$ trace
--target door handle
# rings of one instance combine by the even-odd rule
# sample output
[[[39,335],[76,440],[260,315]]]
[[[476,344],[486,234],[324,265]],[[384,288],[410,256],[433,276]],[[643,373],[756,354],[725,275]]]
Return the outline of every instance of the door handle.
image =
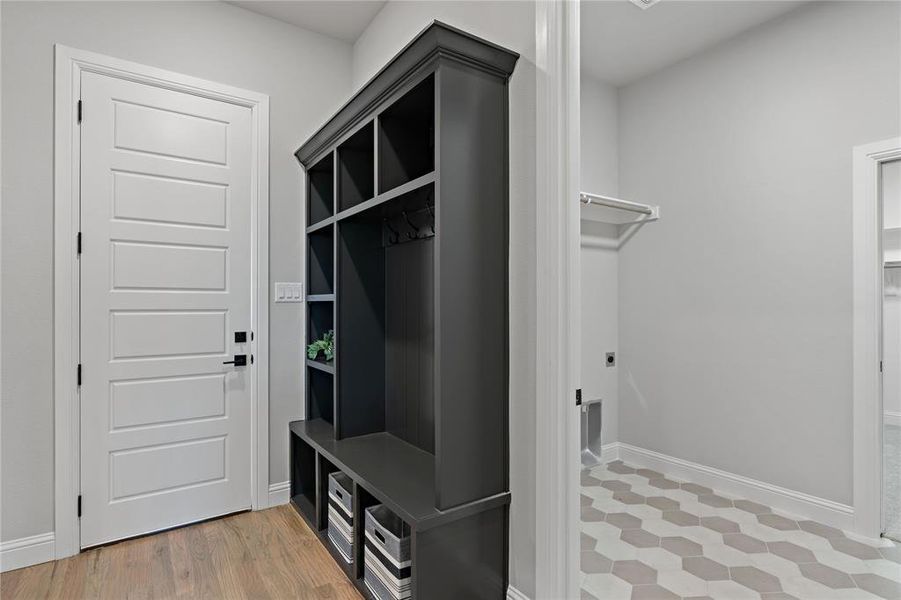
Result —
[[[223,364],[232,364],[236,366],[247,366],[247,355],[243,354],[234,355],[234,360],[230,361],[224,361]]]

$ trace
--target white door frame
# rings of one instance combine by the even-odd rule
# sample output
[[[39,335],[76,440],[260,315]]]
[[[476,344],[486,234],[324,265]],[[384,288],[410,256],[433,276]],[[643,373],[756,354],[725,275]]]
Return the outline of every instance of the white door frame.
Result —
[[[535,598],[579,598],[579,519],[578,496],[579,468],[579,415],[574,391],[579,387],[580,349],[579,189],[580,158],[579,127],[580,53],[579,2],[538,1],[536,5],[536,104],[537,128],[536,157],[537,229],[536,233],[537,339],[542,341],[536,347],[536,507]]]
[[[882,377],[880,372],[883,289],[882,214],[880,168],[883,163],[901,158],[901,137],[855,147],[853,153],[853,390],[853,496],[855,533],[870,538],[878,538],[882,533]]]
[[[256,510],[268,507],[269,470],[268,317],[269,100],[266,95],[57,44],[55,48],[54,131],[54,351],[53,387],[54,407],[55,558],[60,559],[80,552],[80,537],[76,503],[80,485],[79,417],[80,398],[76,380],[76,368],[79,356],[79,275],[76,242],[79,222],[80,130],[77,118],[81,73],[92,72],[247,107],[252,111],[251,288],[251,321],[255,338],[250,347],[256,361],[250,369],[252,414],[251,448],[252,508]]]

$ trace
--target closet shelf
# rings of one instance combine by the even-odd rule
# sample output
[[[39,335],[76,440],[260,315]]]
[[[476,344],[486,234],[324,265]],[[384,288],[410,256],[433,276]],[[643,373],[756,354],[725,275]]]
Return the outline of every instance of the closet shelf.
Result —
[[[349,209],[339,212],[337,216],[337,220],[342,220],[357,214],[364,212],[400,196],[435,183],[436,179],[435,171],[432,171],[428,173],[410,181],[400,185],[378,195],[371,199],[356,205]]]
[[[307,359],[306,362],[308,367],[314,368],[327,373],[334,374],[335,370],[334,368],[334,364],[330,362],[326,362],[317,360]]]
[[[306,233],[312,233],[330,226],[335,222],[335,216],[330,216],[306,228]]]
[[[307,302],[330,302],[334,301],[334,294],[311,294],[306,297]]]
[[[640,215],[640,217],[632,221],[617,221],[604,219],[603,215],[586,217],[590,220],[608,222],[619,225],[626,225],[636,223],[644,223],[658,220],[660,215],[659,206],[654,206],[602,195],[594,194],[586,192],[580,192],[580,202],[583,207],[594,206],[624,211]]]

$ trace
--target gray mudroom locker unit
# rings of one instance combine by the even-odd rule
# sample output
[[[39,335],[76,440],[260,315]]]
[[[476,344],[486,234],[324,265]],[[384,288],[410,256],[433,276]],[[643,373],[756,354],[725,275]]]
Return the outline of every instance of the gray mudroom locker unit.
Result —
[[[307,342],[335,330],[335,360],[319,358],[306,361],[306,419],[290,423],[291,501],[366,598],[373,595],[363,582],[366,545],[364,509],[380,503],[401,519],[410,537],[410,591],[417,600],[505,598],[507,584],[509,488],[508,407],[508,81],[519,55],[437,21],[412,40],[295,153],[307,174]],[[328,475],[339,470],[352,479],[353,557],[350,563],[327,541]]]

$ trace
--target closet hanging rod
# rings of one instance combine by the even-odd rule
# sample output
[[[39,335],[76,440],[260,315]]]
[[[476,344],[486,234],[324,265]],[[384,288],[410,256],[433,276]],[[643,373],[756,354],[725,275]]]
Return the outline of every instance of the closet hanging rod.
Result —
[[[580,202],[585,205],[596,205],[619,209],[649,215],[653,214],[653,208],[647,205],[634,202],[611,197],[582,192],[580,195]]]

